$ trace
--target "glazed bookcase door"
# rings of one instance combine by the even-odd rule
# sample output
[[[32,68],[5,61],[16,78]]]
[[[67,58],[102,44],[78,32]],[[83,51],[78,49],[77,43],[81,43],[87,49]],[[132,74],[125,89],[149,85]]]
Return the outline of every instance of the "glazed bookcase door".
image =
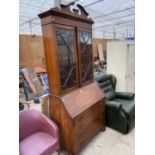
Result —
[[[66,27],[56,26],[56,30],[57,48],[58,58],[59,70],[61,87],[61,91],[63,92],[70,89],[78,86],[77,69],[77,52],[75,46],[76,48],[75,39],[75,32],[74,28],[70,27]]]
[[[92,32],[87,30],[79,30],[79,41],[80,51],[81,71],[81,83],[82,85],[86,83],[88,83],[88,82],[93,80],[93,73],[92,56]]]

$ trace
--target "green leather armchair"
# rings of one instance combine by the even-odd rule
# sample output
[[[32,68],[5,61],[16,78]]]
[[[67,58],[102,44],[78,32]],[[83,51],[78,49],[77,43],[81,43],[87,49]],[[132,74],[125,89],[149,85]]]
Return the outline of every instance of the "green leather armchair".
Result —
[[[105,97],[106,109],[106,125],[118,131],[123,133],[127,133],[134,127],[135,123],[135,103],[134,99],[135,95],[134,93],[124,92],[115,92],[116,81],[116,77],[115,76],[110,74],[105,74],[101,73],[95,75],[95,79],[97,82],[99,86],[105,94],[106,98]]]

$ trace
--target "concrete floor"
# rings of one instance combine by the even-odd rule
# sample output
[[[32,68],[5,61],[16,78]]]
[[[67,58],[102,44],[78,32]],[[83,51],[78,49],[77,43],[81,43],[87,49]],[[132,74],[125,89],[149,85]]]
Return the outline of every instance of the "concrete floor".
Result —
[[[127,134],[125,135],[118,132],[110,128],[106,127],[106,131],[104,132],[102,132],[102,131],[91,140],[81,151],[80,155],[134,155],[135,153],[135,129],[134,129]],[[31,103],[30,108],[31,109],[36,109],[41,111],[41,104],[37,104]],[[68,154],[64,151],[61,151],[61,155],[66,155]],[[51,155],[57,155],[57,153],[55,152]]]
[[[135,130],[133,129],[129,134],[125,135],[122,134],[112,129],[107,127],[105,132],[101,132],[92,139],[83,149],[80,154],[81,155],[134,155],[135,153],[135,142],[134,138],[135,134]],[[64,151],[61,151],[61,155],[66,155],[68,154]],[[57,155],[57,153],[55,152],[51,155]]]

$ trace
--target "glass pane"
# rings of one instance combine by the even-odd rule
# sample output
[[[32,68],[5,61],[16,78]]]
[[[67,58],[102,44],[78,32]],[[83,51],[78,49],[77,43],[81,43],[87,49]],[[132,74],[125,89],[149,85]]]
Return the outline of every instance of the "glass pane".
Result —
[[[85,82],[90,80],[93,79],[92,66],[92,34],[91,32],[81,31],[80,32],[80,44],[81,60],[81,66],[82,78],[82,82]]]
[[[60,78],[61,84],[61,88],[63,92],[66,89],[73,87],[77,85],[76,66],[76,59],[75,42],[74,37],[75,35],[73,30],[66,29],[60,28],[58,28],[56,29],[57,43],[58,56],[59,62]]]

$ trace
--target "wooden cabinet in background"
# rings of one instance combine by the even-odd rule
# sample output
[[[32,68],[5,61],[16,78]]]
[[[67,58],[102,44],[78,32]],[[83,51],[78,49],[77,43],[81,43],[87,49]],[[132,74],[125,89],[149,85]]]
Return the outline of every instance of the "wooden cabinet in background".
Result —
[[[53,120],[58,124],[60,132],[60,140],[61,146],[67,150],[68,154],[72,154],[74,155],[79,153],[83,146],[87,144],[90,139],[94,136],[101,130],[105,129],[105,113],[104,100],[105,96],[100,89],[93,79],[92,51],[92,26],[93,22],[89,17],[88,19],[88,14],[81,5],[77,5],[75,9],[71,9],[75,6],[72,3],[68,5],[60,5],[61,9],[57,8],[53,8],[50,10],[40,14],[39,16],[41,19],[42,28],[47,70],[49,82],[50,90],[49,102],[50,111],[50,115]]]

